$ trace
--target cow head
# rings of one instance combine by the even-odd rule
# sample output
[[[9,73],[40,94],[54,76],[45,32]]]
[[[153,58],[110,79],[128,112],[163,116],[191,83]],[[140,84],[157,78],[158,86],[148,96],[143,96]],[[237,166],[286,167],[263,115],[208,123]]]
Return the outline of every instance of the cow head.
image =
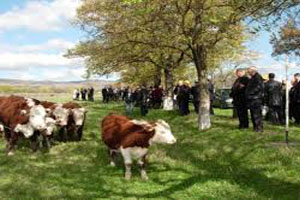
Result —
[[[86,112],[88,112],[83,108],[75,108],[77,109],[72,109],[73,117],[74,121],[76,126],[82,126],[84,122]]]
[[[155,133],[152,139],[152,142],[157,143],[161,143],[172,144],[176,143],[176,139],[172,133],[169,124],[162,120],[159,120],[154,124],[152,129],[155,130]]]
[[[52,134],[55,130],[57,128],[56,125],[56,120],[52,119],[54,118],[46,117],[46,127],[47,125],[46,130],[45,132],[47,136],[53,135]]]
[[[55,106],[57,107],[53,110],[53,114],[56,120],[57,125],[62,126],[66,126],[67,124],[70,113],[70,110],[62,107],[60,104],[59,106]]]
[[[15,127],[14,131],[17,132],[23,133],[26,138],[27,138],[31,137],[34,133],[34,130],[32,126],[28,123],[26,124],[19,124]]]
[[[37,130],[42,131],[46,129],[46,124],[45,119],[47,114],[45,108],[41,105],[35,105],[37,106],[33,106],[30,110],[29,117],[29,121],[33,128]]]

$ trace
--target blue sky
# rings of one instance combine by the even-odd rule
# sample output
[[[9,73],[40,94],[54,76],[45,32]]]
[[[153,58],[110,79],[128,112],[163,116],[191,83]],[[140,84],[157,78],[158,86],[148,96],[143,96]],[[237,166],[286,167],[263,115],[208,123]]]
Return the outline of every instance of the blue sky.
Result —
[[[32,80],[45,80],[62,81],[81,80],[84,73],[84,64],[81,59],[70,60],[62,56],[68,48],[73,47],[79,40],[83,39],[84,34],[78,29],[70,25],[70,21],[75,17],[76,9],[80,4],[80,0],[6,0],[0,2],[0,78]],[[272,47],[269,43],[269,33],[263,31],[257,38],[246,43],[249,49],[258,53],[260,58],[251,62],[258,67],[263,74],[273,71],[281,78],[283,74],[283,66],[277,61],[271,57]]]

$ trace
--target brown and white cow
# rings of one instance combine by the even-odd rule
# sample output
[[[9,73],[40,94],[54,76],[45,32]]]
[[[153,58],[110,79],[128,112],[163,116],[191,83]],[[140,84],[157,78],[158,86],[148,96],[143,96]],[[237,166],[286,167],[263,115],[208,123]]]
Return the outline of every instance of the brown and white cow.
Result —
[[[65,108],[63,108],[63,104],[59,104],[57,103],[47,101],[43,101],[42,100],[41,105],[47,109],[49,113],[51,118],[55,119],[56,123],[59,127],[65,127],[67,125],[69,116],[70,114],[70,110]]]
[[[46,130],[46,111],[44,107],[40,105],[38,101],[33,99],[25,98],[17,96],[11,96],[7,97],[0,97],[0,121],[4,128],[5,137],[8,143],[7,148],[9,156],[13,154],[14,147],[18,140],[19,133],[21,133],[27,138],[33,138],[35,131],[40,131],[42,132]]]
[[[79,141],[81,140],[83,132],[84,125],[85,123],[86,113],[87,113],[86,109],[81,107],[79,104],[71,102],[63,104],[63,108],[69,109],[71,111],[69,117],[67,127],[68,136],[69,138],[73,138],[74,135],[76,135],[76,139]],[[65,133],[60,133],[63,134]]]
[[[148,149],[152,144],[157,143],[173,144],[176,143],[176,140],[172,133],[169,125],[163,120],[159,120],[153,123],[150,123],[146,121],[132,120],[125,116],[112,114],[105,117],[102,121],[101,127],[102,129],[102,139],[104,143],[108,146],[112,166],[115,166],[115,161],[116,153],[119,152],[121,153],[124,160],[125,168],[125,179],[128,180],[131,178],[131,167],[133,159],[137,161],[141,168],[141,175],[142,179],[146,180],[148,179],[147,174],[145,168],[145,162]]]

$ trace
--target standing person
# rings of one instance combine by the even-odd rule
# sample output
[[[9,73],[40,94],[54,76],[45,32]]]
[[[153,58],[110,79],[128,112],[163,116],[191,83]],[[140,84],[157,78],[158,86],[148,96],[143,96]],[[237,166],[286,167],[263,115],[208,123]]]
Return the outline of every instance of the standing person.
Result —
[[[128,115],[132,115],[133,113],[135,99],[134,94],[132,89],[130,89],[126,88],[128,89],[126,93],[123,94],[125,95],[124,98],[125,106],[126,110],[126,114]]]
[[[141,91],[140,89],[139,94],[138,96],[140,108],[141,114],[142,116],[146,116],[148,112],[148,105],[149,99],[149,95],[148,91],[145,86],[142,86]]]
[[[73,100],[79,100],[79,98],[80,94],[79,89],[76,88],[73,93]]]
[[[81,97],[82,101],[85,101],[86,99],[86,89],[85,88],[81,88],[80,93],[81,93]]]
[[[183,83],[181,80],[179,83],[179,85],[177,99],[178,104],[179,108],[179,111],[181,116],[188,115],[190,113],[189,108],[189,100],[190,90],[188,82]]]
[[[103,103],[108,103],[108,93],[106,85],[102,90],[102,93]]]
[[[208,79],[208,88],[210,99],[210,114],[213,115],[214,115],[213,105],[214,97],[214,86],[211,80],[212,79]]]
[[[199,112],[200,98],[200,90],[199,83],[197,80],[194,85],[191,89],[191,94],[193,98],[193,103],[195,112],[197,113]]]
[[[281,92],[282,86],[280,82],[275,80],[275,75],[274,73],[270,73],[269,75],[269,79],[265,84],[264,93],[265,103],[268,107],[269,109],[269,113],[270,121],[275,124],[279,124],[283,123],[283,118],[282,107],[282,94]]]
[[[245,71],[241,69],[237,69],[235,75],[236,73],[237,78],[232,86],[230,95],[233,99],[233,103],[235,110],[236,110],[239,121],[239,129],[244,129],[249,128],[248,111],[246,103],[247,103],[246,98],[245,91],[248,84],[249,78],[245,75]]]
[[[90,101],[94,101],[94,88],[91,86],[88,90],[87,92],[88,96],[88,100]]]
[[[300,74],[298,73],[297,72],[294,76],[294,82],[293,97],[292,95],[294,107],[293,110],[294,110],[293,114],[295,119],[295,123],[298,124],[300,124]]]
[[[249,109],[250,109],[252,124],[253,122],[253,127],[255,132],[263,132],[262,112],[263,100],[264,84],[263,79],[259,73],[257,72],[257,68],[253,66],[252,66],[248,68],[248,72],[251,77],[246,87],[246,92],[245,90],[247,104]]]
[[[156,85],[152,94],[153,96],[154,106],[152,106],[156,109],[157,109],[161,108],[162,104],[163,93],[163,89],[161,87],[157,86]]]

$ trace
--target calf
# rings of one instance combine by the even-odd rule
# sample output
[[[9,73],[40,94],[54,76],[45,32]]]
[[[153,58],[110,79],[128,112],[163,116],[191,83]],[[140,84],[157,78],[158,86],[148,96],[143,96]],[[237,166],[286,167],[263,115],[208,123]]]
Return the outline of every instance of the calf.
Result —
[[[42,132],[46,130],[46,122],[45,124],[46,111],[43,106],[39,105],[38,106],[39,102],[35,100],[16,96],[12,96],[8,97],[0,97],[0,121],[3,125],[4,129],[5,137],[8,143],[7,148],[9,156],[13,154],[14,147],[18,140],[19,133],[23,133],[26,138],[33,138],[34,132],[37,131],[42,131]]]
[[[169,125],[165,121],[161,120],[151,123],[144,121],[132,120],[125,116],[112,114],[105,117],[102,121],[101,127],[102,129],[102,139],[104,143],[108,146],[112,166],[115,166],[115,160],[116,152],[121,152],[122,156],[124,160],[125,168],[125,179],[127,180],[131,179],[131,167],[133,159],[137,161],[141,168],[141,175],[142,179],[146,180],[148,179],[147,174],[145,168],[146,163],[145,162],[148,149],[152,144],[157,143],[161,143],[172,144],[176,143],[176,140],[172,133]]]
[[[75,134],[78,141],[80,141],[82,137],[85,120],[87,111],[76,103],[71,102],[63,104],[63,108],[69,109],[71,110],[68,121],[67,126],[67,130],[69,138],[72,138],[74,134]]]

